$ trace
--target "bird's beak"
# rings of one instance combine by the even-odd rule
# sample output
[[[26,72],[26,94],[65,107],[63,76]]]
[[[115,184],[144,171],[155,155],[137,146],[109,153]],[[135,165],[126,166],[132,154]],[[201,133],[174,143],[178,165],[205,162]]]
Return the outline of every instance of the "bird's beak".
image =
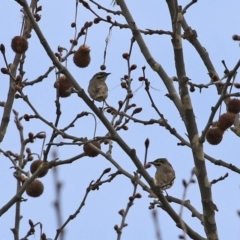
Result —
[[[154,162],[147,162],[150,163],[152,165],[154,165]]]

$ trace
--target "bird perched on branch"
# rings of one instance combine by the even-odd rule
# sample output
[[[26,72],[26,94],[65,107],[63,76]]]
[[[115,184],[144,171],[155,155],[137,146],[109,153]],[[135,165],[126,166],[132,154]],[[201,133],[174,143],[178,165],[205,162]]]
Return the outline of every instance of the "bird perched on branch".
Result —
[[[160,189],[161,190],[165,190],[169,188],[173,185],[175,178],[176,177],[175,172],[171,165],[166,158],[159,158],[152,162],[148,162],[151,164],[155,166],[157,170],[156,169],[155,178],[155,183]],[[153,197],[151,194],[150,193],[150,197]],[[153,196],[155,197],[157,196]]]
[[[92,99],[100,102],[105,101],[108,96],[108,89],[107,85],[105,81],[106,81],[107,77],[110,73],[102,72],[98,72],[100,73],[96,73],[92,78],[89,83],[88,90],[88,92],[90,96]]]

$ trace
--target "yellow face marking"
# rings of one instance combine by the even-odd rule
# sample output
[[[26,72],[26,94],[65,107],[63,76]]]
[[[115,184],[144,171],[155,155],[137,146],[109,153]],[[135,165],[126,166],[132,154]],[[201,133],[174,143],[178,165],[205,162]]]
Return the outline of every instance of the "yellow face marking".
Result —
[[[99,79],[105,76],[107,74],[102,73],[98,73],[96,77]]]
[[[155,165],[161,166],[162,164],[161,160],[158,160],[154,162],[154,166]]]

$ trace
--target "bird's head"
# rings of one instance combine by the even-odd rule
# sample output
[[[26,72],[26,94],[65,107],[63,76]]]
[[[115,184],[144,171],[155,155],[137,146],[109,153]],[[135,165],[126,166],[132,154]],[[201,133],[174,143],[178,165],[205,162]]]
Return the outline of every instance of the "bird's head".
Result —
[[[153,165],[157,168],[166,163],[169,163],[167,159],[165,158],[161,158],[157,159],[155,161],[151,162],[148,162]]]
[[[107,77],[107,76],[111,74],[112,73],[101,72],[99,72],[97,73],[92,77],[103,81],[105,81]]]

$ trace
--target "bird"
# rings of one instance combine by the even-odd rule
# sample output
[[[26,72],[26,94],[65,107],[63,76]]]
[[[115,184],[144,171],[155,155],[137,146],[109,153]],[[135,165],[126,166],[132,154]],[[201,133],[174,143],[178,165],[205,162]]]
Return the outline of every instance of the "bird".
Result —
[[[105,101],[108,96],[108,89],[107,85],[105,81],[106,81],[108,75],[112,73],[101,72],[97,72],[92,78],[89,83],[88,90],[88,92],[90,96],[93,100],[95,100],[99,102]]]
[[[170,188],[173,184],[176,177],[175,172],[172,166],[168,161],[166,158],[159,158],[154,161],[149,163],[155,166],[157,170],[156,171],[154,180],[156,185],[156,186],[160,188],[160,190],[165,190]],[[154,197],[150,194],[150,197]]]

